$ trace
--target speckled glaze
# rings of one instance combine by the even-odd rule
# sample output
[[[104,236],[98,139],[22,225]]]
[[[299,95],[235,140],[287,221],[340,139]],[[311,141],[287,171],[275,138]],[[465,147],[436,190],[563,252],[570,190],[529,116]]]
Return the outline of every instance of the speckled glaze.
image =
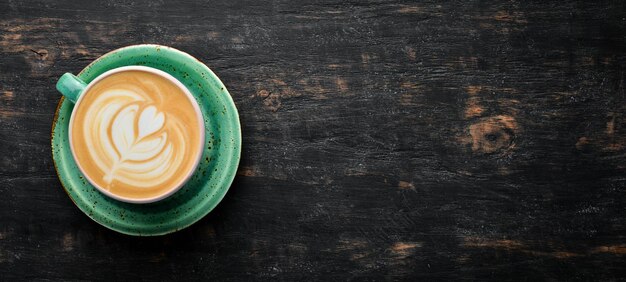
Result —
[[[157,45],[135,45],[115,50],[102,56],[81,71],[78,77],[88,83],[101,74],[113,68],[132,65],[148,66],[165,71],[183,83],[190,91],[199,104],[204,118],[206,132],[205,145],[201,163],[190,180],[177,192],[171,196],[158,202],[149,204],[134,204],[117,201],[102,194],[86,180],[77,167],[70,150],[68,134],[68,126],[74,104],[61,98],[53,123],[52,134],[52,151],[56,169],[63,187],[74,203],[92,219],[106,227],[125,234],[140,236],[151,236],[167,234],[184,228],[198,221],[212,210],[221,200],[229,189],[236,172],[240,157],[241,147],[241,130],[237,110],[230,95],[221,81],[208,67],[189,55],[173,48]]]

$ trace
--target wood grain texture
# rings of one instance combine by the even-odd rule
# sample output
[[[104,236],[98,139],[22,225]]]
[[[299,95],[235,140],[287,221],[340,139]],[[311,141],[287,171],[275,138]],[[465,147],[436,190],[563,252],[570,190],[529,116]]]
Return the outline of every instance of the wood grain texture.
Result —
[[[0,5],[0,260],[0,280],[33,279],[72,280],[86,279],[195,280],[410,280],[421,279],[620,280],[626,273],[626,107],[624,83],[626,66],[626,4],[621,1],[419,1],[221,1],[106,1],[80,4],[57,1],[3,1]],[[111,49],[138,43],[158,43],[184,50],[209,65],[226,84],[238,107],[243,128],[243,150],[239,173],[229,193],[214,212],[190,228],[165,237],[137,238],[117,234],[96,224],[75,207],[64,192],[55,174],[50,151],[50,127],[59,96],[53,86],[63,72],[78,72],[90,62]]]

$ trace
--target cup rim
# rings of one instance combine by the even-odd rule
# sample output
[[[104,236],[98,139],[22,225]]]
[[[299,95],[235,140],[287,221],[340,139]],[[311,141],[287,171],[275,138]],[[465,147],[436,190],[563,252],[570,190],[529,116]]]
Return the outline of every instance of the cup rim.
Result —
[[[132,65],[134,66],[124,66],[115,68],[107,71],[99,75],[90,82],[86,86],[74,104],[71,114],[68,126],[68,136],[71,152],[75,162],[80,171],[90,184],[95,187],[98,191],[111,198],[124,202],[136,204],[140,204],[153,203],[164,199],[174,194],[188,182],[198,167],[202,157],[205,140],[205,131],[204,118],[198,103],[189,89],[185,86],[177,79],[167,72],[152,67]],[[75,114],[87,92],[91,87],[101,80],[113,74],[129,70],[143,71],[155,74],[167,79],[180,88],[191,103],[196,115],[198,121],[198,131],[200,134],[200,141],[197,150],[197,155],[195,159],[194,164],[189,170],[183,178],[174,185],[165,193],[149,198],[133,198],[123,197],[112,193],[96,184],[87,174],[81,165],[77,158],[73,144],[72,132]]]

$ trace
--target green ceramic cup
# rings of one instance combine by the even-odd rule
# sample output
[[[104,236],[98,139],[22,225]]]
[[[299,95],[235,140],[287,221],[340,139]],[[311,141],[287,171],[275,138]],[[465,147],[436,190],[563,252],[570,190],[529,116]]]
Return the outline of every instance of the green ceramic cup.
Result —
[[[156,202],[144,204],[137,204],[120,201],[103,194],[87,180],[81,172],[72,155],[68,137],[71,114],[75,106],[70,97],[63,96],[60,101],[52,124],[52,154],[60,182],[74,204],[84,213],[99,224],[121,233],[137,236],[151,236],[167,234],[187,227],[198,221],[214,209],[224,197],[229,189],[237,171],[241,152],[241,127],[236,107],[226,87],[212,70],[195,58],[186,53],[170,47],[148,44],[124,47],[107,53],[91,63],[76,75],[78,83],[62,84],[69,89],[63,91],[80,91],[84,86],[80,81],[88,84],[107,71],[126,66],[146,66],[168,73],[185,86],[197,101],[204,120],[205,138],[201,160],[190,179],[172,195]]]
[[[72,136],[72,130],[75,120],[75,114],[80,107],[81,109],[83,99],[90,88],[103,79],[114,74],[127,71],[139,71],[154,74],[169,81],[183,92],[190,103],[192,104],[197,120],[202,122],[203,117],[198,104],[189,90],[184,85],[171,75],[163,71],[153,68],[145,66],[125,66],[109,70],[98,76],[89,83],[85,82],[71,73],[65,73],[58,81],[56,85],[57,90],[63,94],[69,100],[75,104],[70,119],[68,136]],[[91,178],[77,156],[77,152],[70,137],[70,149],[78,167],[86,179],[103,194],[120,201],[139,204],[158,202],[170,196],[180,189],[192,176],[200,161],[203,151],[205,135],[204,123],[200,123],[196,129],[201,140],[198,144],[199,147],[195,148],[195,155],[188,157],[193,161],[193,165],[185,173],[181,180],[170,187],[165,187],[160,195],[142,198],[129,198],[113,193],[105,187],[101,186]]]

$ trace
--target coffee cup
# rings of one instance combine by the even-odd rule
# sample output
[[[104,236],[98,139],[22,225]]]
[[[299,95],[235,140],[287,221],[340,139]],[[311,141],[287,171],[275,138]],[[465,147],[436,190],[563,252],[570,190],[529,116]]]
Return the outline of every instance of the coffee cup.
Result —
[[[55,86],[65,97],[75,104],[70,118],[68,135],[71,153],[82,175],[100,192],[116,200],[131,203],[151,203],[164,199],[178,191],[192,176],[198,165],[202,156],[205,138],[204,119],[198,103],[188,89],[178,80],[166,72],[146,66],[124,66],[106,71],[88,83],[69,73],[63,74]]]

